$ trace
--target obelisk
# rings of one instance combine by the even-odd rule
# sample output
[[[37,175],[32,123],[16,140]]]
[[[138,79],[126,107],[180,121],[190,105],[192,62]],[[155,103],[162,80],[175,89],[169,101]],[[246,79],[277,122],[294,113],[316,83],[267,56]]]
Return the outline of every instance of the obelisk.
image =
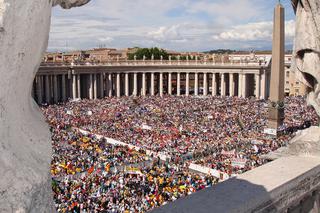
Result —
[[[274,16],[273,41],[272,54],[272,60],[270,90],[270,98],[268,128],[272,129],[276,131],[278,127],[282,125],[284,117],[284,74],[285,66],[284,62],[285,52],[285,26],[284,7],[280,3],[275,7]]]

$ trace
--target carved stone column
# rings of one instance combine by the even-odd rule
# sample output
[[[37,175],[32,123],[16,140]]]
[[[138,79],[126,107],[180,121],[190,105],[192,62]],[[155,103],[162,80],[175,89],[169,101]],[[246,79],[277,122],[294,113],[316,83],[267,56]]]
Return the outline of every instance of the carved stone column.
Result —
[[[129,96],[129,74],[127,73],[125,73],[125,96]]]
[[[97,74],[93,74],[93,89],[94,95],[93,94],[95,100],[96,99],[98,98],[97,93]]]
[[[197,96],[198,96],[198,86],[199,88],[198,83],[198,73],[195,73],[194,76],[195,76],[194,83],[194,95]]]
[[[189,73],[186,73],[186,84],[185,95],[188,96],[189,96]]]
[[[92,74],[89,74],[89,98],[90,100],[93,99],[93,81]]]
[[[234,74],[233,73],[229,73],[229,92],[231,97],[235,96],[234,95],[235,86],[234,81]]]
[[[61,77],[62,91],[62,101],[65,102],[67,98],[66,97],[66,77],[63,73]]]
[[[112,77],[112,73],[110,73],[109,72],[107,81],[108,85],[107,83],[108,91],[107,95],[108,93],[108,97],[112,97],[113,93],[113,84]]]
[[[216,96],[217,94],[217,88],[216,75],[214,72],[212,75],[212,96]]]
[[[171,95],[172,95],[172,73],[168,73],[168,94]]]
[[[146,96],[147,87],[145,86],[147,86],[146,83],[146,73],[144,73],[146,72],[142,73],[142,96]]]
[[[37,100],[38,104],[42,104],[43,100],[43,87],[42,80],[43,76],[37,76],[36,89],[37,87]]]
[[[163,74],[164,73],[160,72],[159,77],[160,78],[159,85],[160,83],[159,88],[159,94],[162,98],[163,94]]]
[[[155,94],[155,84],[154,86],[155,76],[154,75],[156,74],[152,73],[151,74],[151,95],[154,96]]]
[[[134,73],[134,77],[133,82],[134,80],[133,85],[133,96],[137,96],[138,91],[137,84],[138,83],[137,80],[137,73]]]
[[[100,73],[100,98],[104,98],[104,74],[102,73]]]
[[[180,90],[181,88],[181,77],[179,71],[177,74],[177,96],[180,96],[181,94]]]
[[[77,85],[76,76],[75,74],[72,74],[72,99],[76,99],[77,97],[76,93],[77,95],[76,83]]]
[[[117,73],[116,76],[116,96],[119,97],[121,96],[121,90],[120,77],[120,73]]]
[[[207,80],[208,82],[207,77],[207,73],[204,73],[203,76],[203,95],[206,96],[208,95],[208,83]]]
[[[239,73],[238,78],[238,97],[243,97],[243,74],[241,73]]]
[[[51,95],[50,88],[50,80],[49,75],[45,75],[45,94],[46,98],[45,96],[46,102],[48,104],[50,104],[51,100],[51,96],[50,93]]]
[[[77,98],[81,98],[81,81],[80,74],[78,74],[77,77]]]
[[[221,88],[220,86],[221,90],[221,95],[222,97],[226,96],[226,86],[225,75],[223,72],[221,75]]]
[[[54,102],[55,104],[58,103],[59,100],[58,99],[59,95],[58,97],[58,88],[57,75],[53,75],[53,80],[54,94]]]
[[[258,100],[260,97],[260,75],[259,74],[255,74],[255,95]]]

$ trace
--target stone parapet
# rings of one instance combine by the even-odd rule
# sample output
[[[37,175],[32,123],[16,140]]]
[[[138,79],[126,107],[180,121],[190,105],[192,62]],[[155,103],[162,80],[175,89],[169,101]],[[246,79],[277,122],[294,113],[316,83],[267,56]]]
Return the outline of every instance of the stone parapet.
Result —
[[[255,212],[319,212],[319,198],[320,176],[320,158],[316,157],[297,157],[293,156],[281,158],[270,163],[255,169],[237,177],[230,179],[211,188],[198,192],[190,196],[181,199],[153,211],[156,213],[168,212],[175,213],[182,213],[195,212],[200,213],[204,212],[231,213],[236,212],[240,213]]]

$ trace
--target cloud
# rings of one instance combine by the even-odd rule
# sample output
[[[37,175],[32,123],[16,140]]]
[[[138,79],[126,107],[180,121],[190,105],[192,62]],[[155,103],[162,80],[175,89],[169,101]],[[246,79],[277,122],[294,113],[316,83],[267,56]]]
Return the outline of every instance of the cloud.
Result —
[[[108,43],[112,42],[114,39],[111,37],[105,37],[97,39],[101,42]]]
[[[198,51],[219,48],[230,48],[235,49],[255,46],[271,46],[270,43],[272,25],[273,5],[270,1],[252,0],[165,0],[161,1],[151,0],[137,0],[133,1],[123,0],[95,0],[86,6],[66,11],[58,8],[54,8],[52,20],[52,24],[49,43],[49,50],[63,50],[67,48],[86,49],[104,45],[117,48],[122,48],[136,46],[144,47],[157,46],[170,49],[185,51]],[[287,34],[294,34],[294,30],[288,28]]]
[[[262,22],[250,23],[242,25],[235,26],[230,29],[227,30],[213,36],[213,39],[217,41],[270,41],[272,40],[273,22],[269,21],[271,22]],[[293,35],[294,37],[295,27],[295,22],[292,20],[288,21],[286,21],[286,26],[285,30],[286,34],[286,38],[290,41],[292,41]]]

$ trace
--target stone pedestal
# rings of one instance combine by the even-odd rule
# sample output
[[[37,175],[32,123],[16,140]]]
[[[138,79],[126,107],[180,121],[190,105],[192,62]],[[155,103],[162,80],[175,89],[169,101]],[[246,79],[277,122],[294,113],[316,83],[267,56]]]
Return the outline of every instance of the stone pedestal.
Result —
[[[273,106],[271,102],[271,105],[269,107],[269,116],[268,127],[272,129],[277,129],[282,122],[283,122],[284,118],[284,107],[280,108],[276,106]]]

